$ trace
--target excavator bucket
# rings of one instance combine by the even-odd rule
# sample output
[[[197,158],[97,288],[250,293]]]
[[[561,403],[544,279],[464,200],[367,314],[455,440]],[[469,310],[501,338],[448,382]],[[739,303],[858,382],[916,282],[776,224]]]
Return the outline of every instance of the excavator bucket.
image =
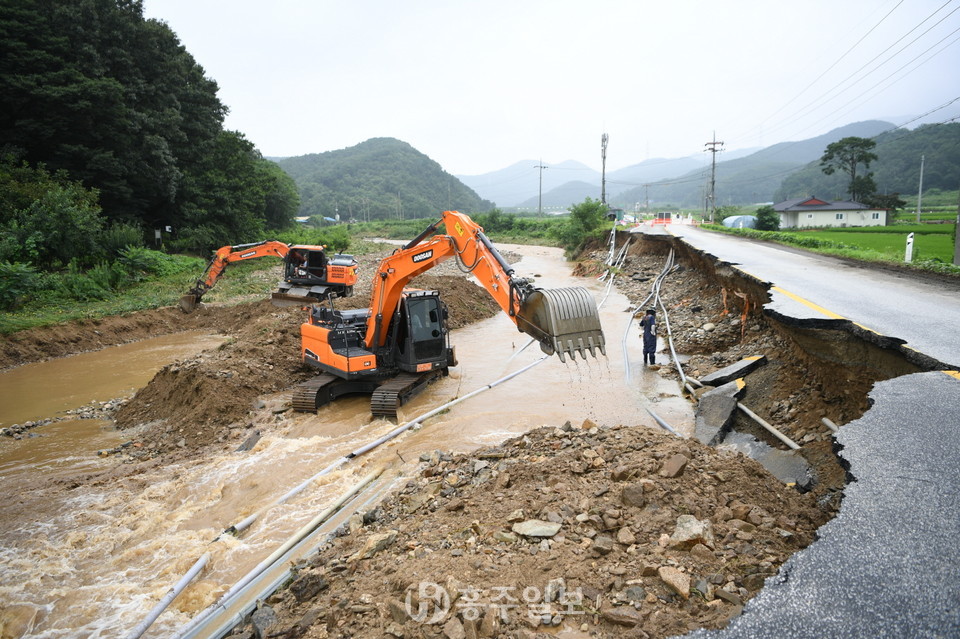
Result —
[[[542,350],[549,355],[556,353],[561,361],[565,361],[565,355],[569,354],[574,360],[577,352],[585,360],[587,351],[596,358],[595,348],[605,355],[605,341],[600,323],[596,304],[588,290],[581,287],[552,289],[536,289],[527,296],[517,313],[517,324],[520,330],[530,335],[539,341]]]
[[[194,294],[188,294],[181,297],[178,304],[181,310],[185,313],[190,313],[194,311],[197,305],[197,296]]]

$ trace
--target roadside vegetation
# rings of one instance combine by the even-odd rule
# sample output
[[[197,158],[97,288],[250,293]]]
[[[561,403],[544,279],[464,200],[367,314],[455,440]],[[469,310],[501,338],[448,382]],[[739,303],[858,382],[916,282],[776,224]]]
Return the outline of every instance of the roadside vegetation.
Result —
[[[705,224],[703,228],[724,233],[795,246],[815,252],[864,261],[881,263],[960,277],[960,266],[952,265],[955,224],[919,225],[912,224],[880,227],[814,229],[799,231],[764,231],[753,229],[728,228],[715,224]],[[914,241],[913,262],[906,263],[904,258],[907,234],[915,233]]]
[[[131,225],[115,225],[104,228],[95,224],[87,230],[94,235],[88,252],[74,253],[75,245],[70,242],[51,241],[22,242],[34,248],[14,254],[18,261],[0,260],[0,334],[79,319],[91,319],[176,304],[202,274],[209,256],[199,257],[146,248],[140,229]],[[495,243],[517,243],[575,247],[606,226],[598,202],[589,201],[575,208],[570,218],[536,218],[504,214],[497,209],[474,216]],[[366,253],[374,250],[373,238],[412,240],[436,219],[393,220],[319,227],[301,226],[263,232],[247,242],[273,239],[292,244],[324,245],[332,252]],[[210,302],[245,299],[253,295],[266,295],[276,287],[276,276],[271,271],[280,261],[268,258],[234,263],[206,298]],[[46,211],[63,226],[78,226],[61,209]],[[89,197],[78,184],[68,186]]]

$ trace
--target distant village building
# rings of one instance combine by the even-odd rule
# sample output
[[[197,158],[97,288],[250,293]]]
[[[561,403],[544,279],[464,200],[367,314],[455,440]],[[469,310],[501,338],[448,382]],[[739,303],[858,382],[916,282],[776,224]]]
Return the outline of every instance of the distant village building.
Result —
[[[887,211],[883,209],[875,209],[861,203],[849,201],[839,201],[829,202],[813,197],[807,197],[782,202],[774,205],[774,210],[780,214],[780,229],[792,228],[885,226],[887,222]]]

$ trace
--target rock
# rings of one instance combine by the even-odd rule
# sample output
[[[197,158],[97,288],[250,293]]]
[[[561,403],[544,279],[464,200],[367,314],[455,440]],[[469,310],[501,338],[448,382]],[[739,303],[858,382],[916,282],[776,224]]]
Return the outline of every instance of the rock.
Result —
[[[721,588],[714,590],[715,597],[737,606],[742,606],[743,604],[742,598],[737,594]]]
[[[443,635],[449,639],[466,639],[466,634],[463,625],[454,615],[443,627]]]
[[[390,616],[393,620],[395,622],[402,625],[410,618],[404,603],[394,598],[387,599],[387,608]]]
[[[641,570],[641,576],[646,577],[650,577],[658,575],[658,569],[656,565],[650,564],[645,564]]]
[[[272,629],[278,624],[278,619],[273,609],[261,601],[258,604],[257,609],[253,614],[251,618],[251,623],[254,629],[255,636],[259,639],[265,639],[270,636]]]
[[[405,635],[402,625],[396,622],[390,622],[383,631],[387,634],[398,639],[404,639]]]
[[[356,553],[349,558],[348,562],[354,562],[372,557],[377,553],[394,543],[398,534],[398,530],[389,530],[388,532],[373,534],[368,537],[363,547]]]
[[[529,537],[551,537],[557,534],[563,524],[538,520],[527,520],[522,522],[513,524],[512,531],[517,534]]]
[[[738,501],[736,501],[729,504],[730,509],[734,518],[745,521],[750,512],[755,507]]]
[[[715,330],[717,326],[713,323],[709,322],[702,326],[702,329],[707,332],[711,332]]]
[[[617,536],[616,538],[618,543],[628,546],[632,545],[636,543],[636,538],[632,531],[631,531],[629,527],[623,527],[617,532]]]
[[[493,539],[498,542],[502,543],[513,544],[519,540],[518,536],[511,532],[505,531],[496,531],[493,535]]]
[[[508,516],[507,521],[511,523],[523,521],[525,517],[524,511],[521,509],[517,509]]]
[[[601,555],[609,554],[614,548],[614,541],[609,535],[597,535],[591,546],[591,550]]]
[[[699,544],[709,547],[713,546],[715,542],[711,521],[707,520],[699,520],[691,515],[680,515],[677,519],[677,525],[669,540],[669,547],[680,549],[690,549]]]
[[[645,589],[639,586],[631,586],[624,591],[624,596],[627,600],[637,602],[643,602],[646,597],[646,593]]]
[[[690,554],[696,559],[701,562],[707,563],[715,561],[716,557],[710,549],[701,543],[696,543],[690,550]]]
[[[501,626],[499,617],[500,613],[500,608],[495,605],[488,605],[478,630],[478,635],[483,638],[490,639],[499,635]]]
[[[320,574],[313,572],[307,572],[296,579],[290,584],[289,589],[299,603],[312,599],[320,592],[328,587],[328,582]]]
[[[565,579],[561,577],[549,580],[544,590],[544,603],[550,603],[559,600],[560,596],[565,593],[566,589]]]
[[[621,466],[614,469],[611,474],[611,479],[614,481],[624,481],[630,478],[632,474],[632,469],[628,467]]]
[[[666,461],[660,471],[660,475],[667,478],[675,478],[682,474],[685,469],[689,459],[683,455],[675,454]]]
[[[260,430],[255,430],[236,450],[235,452],[247,452],[253,449],[260,439],[261,438],[261,434]]]
[[[592,429],[597,428],[597,424],[588,418],[584,420],[584,421],[581,425],[581,429],[588,431]]]
[[[646,498],[643,484],[638,482],[627,485],[621,490],[621,501],[624,506],[641,508],[646,505]]]
[[[640,612],[631,606],[619,606],[617,607],[602,609],[601,614],[602,618],[612,623],[620,625],[632,627],[643,623],[643,617]]]
[[[669,587],[682,597],[688,600],[690,593],[690,576],[671,566],[663,566],[658,569],[658,574],[661,580]]]

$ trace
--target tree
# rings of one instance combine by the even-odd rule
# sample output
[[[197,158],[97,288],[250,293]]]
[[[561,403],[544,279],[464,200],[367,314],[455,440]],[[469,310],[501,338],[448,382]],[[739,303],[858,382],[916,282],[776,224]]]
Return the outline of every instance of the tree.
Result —
[[[571,207],[569,220],[557,229],[557,237],[568,251],[573,251],[603,226],[606,222],[607,205],[603,202],[587,197],[584,201]]]
[[[875,193],[863,199],[863,203],[875,209],[884,209],[894,211],[902,209],[906,206],[906,202],[899,197],[899,193],[887,194],[879,194]]]
[[[41,270],[54,270],[66,265],[75,258],[87,265],[92,265],[102,255],[100,233],[104,223],[97,201],[97,192],[83,187],[79,182],[69,180],[64,170],[51,175],[45,168],[34,169],[22,163],[16,163],[10,155],[0,158],[0,261],[22,262],[30,264]]]
[[[860,164],[864,164],[864,169],[868,170],[871,162],[877,160],[878,156],[871,151],[876,145],[875,140],[850,136],[830,144],[826,147],[825,152],[820,161],[820,166],[823,173],[830,176],[839,169],[849,176],[848,192],[854,201],[859,201],[863,198],[873,193],[876,189],[871,173],[858,177],[858,168]]]
[[[779,231],[781,219],[780,216],[772,206],[766,205],[757,209],[756,214],[757,219],[756,226],[757,230],[774,231]]]

